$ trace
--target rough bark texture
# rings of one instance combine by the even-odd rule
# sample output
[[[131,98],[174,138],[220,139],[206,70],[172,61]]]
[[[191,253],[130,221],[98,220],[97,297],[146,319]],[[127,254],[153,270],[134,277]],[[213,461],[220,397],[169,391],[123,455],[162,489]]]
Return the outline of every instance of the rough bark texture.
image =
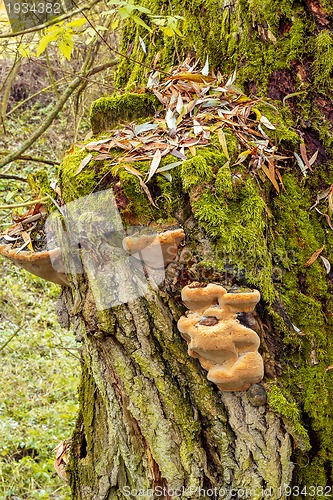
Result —
[[[153,187],[163,209],[160,213],[150,206],[133,176],[121,171],[117,177],[91,163],[79,177],[75,173],[84,153],[77,151],[64,161],[60,174],[65,203],[99,188],[114,187],[115,196],[129,222],[147,224],[154,218],[162,229],[170,220],[184,226],[188,254],[182,250],[175,263],[168,266],[165,286],[132,303],[97,313],[88,282],[72,280],[72,287],[64,292],[68,311],[82,346],[82,379],[80,391],[80,411],[73,439],[70,479],[74,499],[105,499],[145,498],[154,489],[156,498],[204,498],[245,497],[240,490],[247,489],[250,498],[286,498],[290,492],[283,485],[306,487],[309,496],[320,497],[332,483],[332,370],[326,370],[332,362],[332,272],[327,275],[320,259],[307,268],[304,263],[325,243],[325,257],[330,260],[333,237],[327,219],[331,213],[324,200],[320,206],[322,214],[310,209],[318,195],[332,184],[331,162],[332,154],[331,117],[333,107],[329,84],[333,67],[333,41],[330,26],[333,10],[330,2],[255,1],[235,0],[230,2],[173,1],[174,14],[184,14],[184,38],[160,40],[157,35],[146,58],[140,51],[138,27],[129,24],[124,32],[123,51],[134,46],[131,56],[149,61],[160,48],[163,67],[195,48],[204,62],[207,53],[211,64],[228,74],[238,65],[238,83],[247,92],[271,97],[280,109],[276,137],[278,146],[290,155],[300,147],[296,128],[308,147],[309,156],[319,149],[319,159],[314,171],[305,180],[293,161],[283,171],[284,192],[279,196],[244,167],[241,185],[233,185],[233,194],[218,183],[221,157],[205,155],[208,175],[200,178],[187,163],[175,177],[171,187],[166,180],[156,180]],[[256,315],[257,330],[260,335],[266,375],[265,383],[270,403],[254,408],[245,393],[222,393],[208,381],[198,362],[188,357],[186,346],[176,329],[176,322],[184,310],[180,300],[180,287],[195,279],[231,285],[241,283],[259,288],[263,298]],[[125,60],[118,69],[118,84],[131,88],[142,81],[142,68]],[[122,118],[122,111],[105,103],[98,104],[98,114],[103,108],[103,124],[100,128],[95,113],[92,118],[96,131]],[[164,13],[170,6],[164,2],[146,2],[153,10]],[[217,206],[223,206],[231,221],[219,220]],[[125,108],[125,117],[137,115]],[[215,196],[208,197],[214,186]]]

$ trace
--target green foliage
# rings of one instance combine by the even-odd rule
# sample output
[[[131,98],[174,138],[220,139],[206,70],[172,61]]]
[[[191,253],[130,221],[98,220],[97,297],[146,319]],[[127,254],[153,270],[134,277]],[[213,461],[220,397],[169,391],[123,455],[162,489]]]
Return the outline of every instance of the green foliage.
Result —
[[[70,438],[77,410],[76,391],[80,368],[76,356],[77,349],[72,334],[61,329],[54,311],[56,298],[59,291],[59,287],[32,276],[20,269],[13,267],[11,263],[1,260],[0,295],[2,321],[0,327],[0,354],[1,358],[0,371],[1,381],[0,402],[0,497],[29,499],[52,498],[58,500],[69,500],[70,496],[68,488],[58,477],[53,466],[54,456],[54,449],[62,440]]]
[[[179,28],[179,22],[184,18],[181,16],[168,16],[156,15],[148,8],[141,5],[135,4],[133,0],[123,1],[125,0],[109,0],[108,5],[115,8],[103,13],[117,14],[122,21],[129,20],[133,21],[136,25],[145,28],[149,33],[153,33],[152,28],[145,23],[138,15],[142,14],[146,15],[150,22],[158,26],[163,33],[167,36],[173,36],[175,35],[182,36],[182,33]]]
[[[68,60],[70,60],[74,46],[74,42],[73,37],[78,33],[77,28],[79,28],[86,24],[87,22],[86,18],[82,17],[80,18],[66,23],[62,22],[51,26],[45,29],[45,34],[40,40],[36,52],[36,56],[39,57],[47,48],[49,44],[55,44],[62,55]]]

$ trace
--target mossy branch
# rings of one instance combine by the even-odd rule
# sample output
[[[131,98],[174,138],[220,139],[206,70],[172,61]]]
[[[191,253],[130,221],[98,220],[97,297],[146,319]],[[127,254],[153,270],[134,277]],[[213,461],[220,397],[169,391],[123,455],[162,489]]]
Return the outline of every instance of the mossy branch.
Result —
[[[67,88],[60,97],[57,103],[53,109],[42,123],[30,137],[25,141],[22,144],[19,148],[6,156],[0,161],[0,168],[17,159],[28,149],[32,146],[39,137],[46,131],[57,116],[67,101],[74,92],[79,89],[80,86],[85,84],[84,78],[91,76],[117,64],[117,60],[112,60],[107,63],[96,67],[88,71],[84,70],[82,72],[78,77],[74,78]]]

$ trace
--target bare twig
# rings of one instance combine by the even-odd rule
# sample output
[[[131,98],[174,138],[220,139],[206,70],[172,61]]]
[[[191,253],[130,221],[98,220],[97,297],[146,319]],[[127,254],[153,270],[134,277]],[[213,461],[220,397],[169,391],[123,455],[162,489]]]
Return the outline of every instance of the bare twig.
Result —
[[[19,59],[16,59],[8,75],[7,81],[4,87],[1,105],[1,114],[3,122],[4,124],[5,120],[6,114],[9,98],[13,83],[18,72],[20,67],[21,61],[21,57],[17,58]]]
[[[83,16],[87,21],[90,26],[94,31],[99,38],[109,49],[111,51],[115,54],[121,57],[126,59],[131,62],[138,64],[143,67],[149,69],[150,71],[157,70],[161,73],[165,75],[170,76],[170,73],[161,69],[162,68],[154,68],[151,66],[135,59],[129,56],[118,51],[108,43],[108,42],[95,27],[84,12],[82,14]],[[75,0],[71,0],[76,6]]]
[[[16,158],[16,162],[17,161],[21,160],[28,161],[43,163],[50,165],[59,165],[60,163],[59,161],[53,160],[47,158],[30,156],[31,155],[21,155]],[[8,151],[1,152],[0,150],[0,156],[4,156],[10,154]]]
[[[22,182],[26,182],[27,184],[28,180],[27,179],[20,176],[8,174],[0,174],[0,178],[8,179],[9,180],[14,179],[12,180],[17,180]]]
[[[4,210],[17,208],[35,205],[35,204],[40,203],[44,203],[42,202],[48,201],[49,197],[44,197],[42,198],[33,200],[29,202],[24,202],[15,204],[1,205],[0,206],[0,210]]]
[[[0,352],[5,349],[5,348],[11,341],[22,329],[24,325],[21,325],[10,337],[4,344],[0,346]]]
[[[83,84],[85,85],[85,81],[81,81],[86,77],[88,77],[100,72],[107,68],[116,65],[118,60],[113,60],[108,63],[98,66],[87,71],[87,60],[80,75],[73,79],[65,91],[61,95],[53,109],[42,123],[30,137],[22,143],[22,144],[18,149],[7,155],[0,161],[0,168],[1,168],[20,157],[25,151],[31,147],[34,143],[49,127],[61,110],[71,95]]]

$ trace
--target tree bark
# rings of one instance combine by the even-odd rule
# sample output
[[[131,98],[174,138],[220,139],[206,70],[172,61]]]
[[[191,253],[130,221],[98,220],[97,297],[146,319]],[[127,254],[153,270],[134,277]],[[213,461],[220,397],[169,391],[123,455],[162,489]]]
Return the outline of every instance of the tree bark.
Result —
[[[327,274],[320,258],[306,267],[306,261],[325,244],[325,258],[331,261],[332,235],[329,206],[323,195],[319,212],[310,208],[333,182],[330,162],[332,155],[331,113],[332,101],[328,82],[333,66],[332,37],[329,26],[333,10],[329,2],[250,2],[235,0],[230,2],[210,2],[184,1],[173,6],[174,14],[184,15],[184,38],[155,40],[147,56],[141,53],[137,26],[127,25],[124,32],[123,51],[134,46],[131,58],[151,60],[160,46],[160,63],[166,68],[175,56],[175,45],[180,56],[190,53],[194,45],[203,62],[208,53],[210,64],[228,74],[238,66],[238,83],[246,92],[271,97],[279,108],[284,127],[276,142],[289,157],[299,150],[295,128],[304,140],[310,157],[318,149],[318,161],[306,179],[292,159],[282,172],[284,188],[278,197],[267,183],[262,188],[249,169],[241,191],[236,188],[231,198],[224,197],[224,206],[240,213],[240,236],[231,226],[214,238],[209,232],[209,225],[197,210],[198,190],[188,191],[180,182],[176,185],[182,200],[173,215],[186,232],[185,248],[180,248],[176,260],[167,267],[165,284],[132,302],[101,311],[97,310],[87,278],[71,276],[71,288],[63,290],[63,302],[73,323],[78,341],[82,343],[82,373],[79,414],[72,442],[69,476],[74,499],[186,498],[283,498],[297,496],[297,487],[309,496],[318,497],[331,492],[333,419],[332,398],[332,272]],[[198,361],[188,357],[186,343],[177,331],[176,322],[185,311],[179,294],[184,285],[195,280],[231,285],[244,284],[244,271],[246,284],[259,288],[263,298],[255,314],[255,329],[260,336],[265,368],[264,385],[268,393],[268,404],[255,407],[246,392],[222,392],[208,380]],[[86,187],[75,174],[83,155],[65,161],[59,174],[66,203],[95,189],[88,174]],[[142,79],[141,67],[124,59],[118,70],[118,81],[123,85]],[[252,238],[255,205],[245,211],[251,197],[260,196],[265,202],[261,209],[258,247]],[[125,177],[104,174],[99,187],[113,187],[116,195]],[[238,273],[226,265],[235,258],[231,238],[236,238],[241,262]],[[219,242],[224,249],[225,270],[214,264],[214,250]],[[127,201],[133,202],[131,217],[136,223],[147,223],[124,187]],[[164,3],[150,3],[149,7],[165,14]],[[204,278],[199,264],[206,260],[212,261],[205,268]],[[105,111],[103,125],[108,121]]]

